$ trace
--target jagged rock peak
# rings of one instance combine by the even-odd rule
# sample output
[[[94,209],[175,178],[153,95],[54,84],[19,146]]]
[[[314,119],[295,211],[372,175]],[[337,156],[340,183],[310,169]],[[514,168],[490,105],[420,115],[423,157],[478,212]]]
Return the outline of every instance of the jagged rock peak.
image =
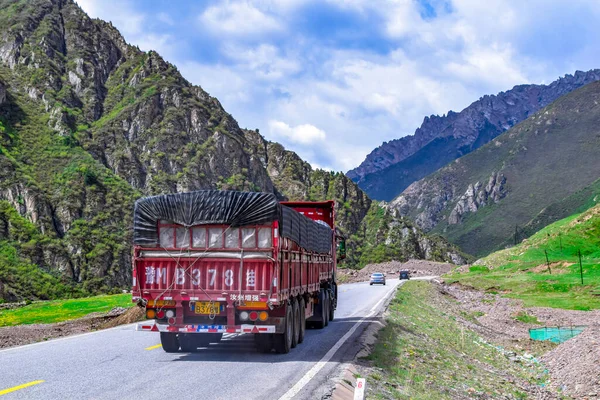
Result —
[[[347,172],[348,176],[371,195],[376,192],[376,188],[366,187],[362,184],[370,174],[376,174],[406,159],[417,152],[434,139],[444,137],[463,138],[459,143],[460,147],[471,146],[480,138],[483,128],[487,126],[497,131],[481,143],[477,143],[475,147],[480,146],[552,102],[563,95],[589,83],[600,80],[600,70],[596,69],[585,72],[577,71],[572,75],[568,74],[547,85],[518,85],[505,92],[501,92],[496,95],[485,95],[458,113],[450,111],[443,117],[433,115],[425,118],[421,126],[415,131],[414,135],[404,137],[386,142],[372,151],[358,167]],[[394,185],[393,181],[385,184]]]

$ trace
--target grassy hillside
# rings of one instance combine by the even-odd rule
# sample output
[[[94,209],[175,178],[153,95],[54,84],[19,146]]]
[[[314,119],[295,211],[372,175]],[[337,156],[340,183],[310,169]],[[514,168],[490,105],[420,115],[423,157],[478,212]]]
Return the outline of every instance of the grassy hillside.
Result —
[[[571,309],[587,310],[600,308],[600,205],[579,214],[574,215],[549,225],[518,245],[492,254],[476,262],[467,273],[454,273],[448,277],[447,281],[457,281],[483,290],[502,293],[507,296],[524,300],[526,306],[542,306]],[[579,253],[581,253],[581,268],[579,264]],[[581,271],[583,275],[583,285],[581,281]]]
[[[516,226],[529,235],[541,225],[553,222],[595,203],[598,199],[598,181],[600,174],[600,83],[594,82],[564,96],[479,149],[459,159],[419,182],[415,183],[393,202],[403,213],[415,219],[420,226],[444,236],[470,254],[482,256],[499,249],[513,238]],[[491,193],[488,187],[493,176],[502,177],[502,181]]]

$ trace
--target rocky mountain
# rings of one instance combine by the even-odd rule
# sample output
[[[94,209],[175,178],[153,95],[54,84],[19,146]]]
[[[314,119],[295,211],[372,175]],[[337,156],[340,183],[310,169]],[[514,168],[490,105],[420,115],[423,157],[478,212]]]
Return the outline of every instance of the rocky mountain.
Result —
[[[412,218],[419,227],[444,236],[470,254],[481,255],[521,240],[549,223],[586,209],[600,201],[600,82],[593,82],[562,97],[479,149],[455,161],[427,177],[411,185],[390,204],[403,215]]]
[[[349,254],[349,264],[363,266],[368,264],[377,263],[393,260],[404,262],[412,259],[433,260],[443,260],[456,264],[464,264],[473,260],[471,256],[462,252],[441,236],[424,234],[422,229],[409,219],[402,216],[397,209],[383,202],[379,203],[373,202],[369,211],[361,223],[358,229],[350,238],[348,242]]]
[[[398,195],[412,183],[417,181],[458,158],[475,150],[562,96],[580,87],[600,79],[600,69],[586,72],[577,71],[574,75],[567,75],[547,85],[519,85],[510,90],[494,95],[486,95],[458,113],[450,111],[447,115],[426,117],[421,126],[413,135],[384,143],[369,154],[359,167],[348,172],[347,176],[357,183],[371,198],[389,201]]]
[[[155,52],[143,52],[127,43],[113,25],[89,17],[71,0],[0,0],[0,301],[21,298],[48,298],[107,291],[130,283],[132,207],[135,200],[144,195],[203,189],[228,189],[273,192],[283,199],[335,199],[339,223],[348,236],[357,232],[371,205],[370,199],[350,180],[340,173],[314,170],[294,153],[266,140],[256,131],[241,129],[233,117],[225,111],[217,99],[185,80],[174,65],[167,63]]]

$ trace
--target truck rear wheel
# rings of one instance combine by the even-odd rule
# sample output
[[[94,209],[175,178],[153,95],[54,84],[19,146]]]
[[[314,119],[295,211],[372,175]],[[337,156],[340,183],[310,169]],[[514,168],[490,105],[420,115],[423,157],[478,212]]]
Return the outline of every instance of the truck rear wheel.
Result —
[[[334,320],[335,310],[335,302],[333,298],[333,296],[330,292],[329,301],[329,321],[333,321]]]
[[[328,318],[328,311],[327,313],[328,307],[327,297],[326,291],[322,289],[319,294],[319,300],[318,305],[320,313],[321,319],[314,322],[314,326],[318,329],[322,329],[327,326]]]
[[[324,327],[328,326],[329,322],[330,314],[329,312],[330,308],[330,299],[327,291],[324,292],[324,296],[325,300],[323,313],[324,317],[323,316],[324,322]]]
[[[160,332],[161,344],[164,351],[168,353],[173,353],[178,352],[180,346],[178,337],[176,333],[166,332]]]
[[[292,339],[291,348],[295,348],[299,343],[300,323],[300,314],[299,307],[297,299],[293,299],[292,302],[293,325],[293,332]]]
[[[274,347],[276,352],[282,354],[290,353],[289,352],[291,348],[293,333],[293,316],[292,307],[288,304],[286,307],[286,314],[284,326],[284,332],[279,334],[274,334]]]
[[[306,307],[305,303],[304,298],[300,297],[299,302],[300,324],[299,334],[298,337],[298,343],[302,343],[304,339],[306,327],[306,313],[305,309]]]

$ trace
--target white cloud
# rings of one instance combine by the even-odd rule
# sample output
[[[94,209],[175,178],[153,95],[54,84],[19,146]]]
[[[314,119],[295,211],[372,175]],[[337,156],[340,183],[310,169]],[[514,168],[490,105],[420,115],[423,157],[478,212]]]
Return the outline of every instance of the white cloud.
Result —
[[[254,73],[257,78],[271,81],[285,78],[301,69],[300,65],[294,58],[294,56],[282,56],[279,49],[273,45],[263,44],[258,45],[260,46],[248,48],[237,45],[229,45],[224,47],[223,52],[238,63],[249,72]]]
[[[385,15],[387,19],[386,30],[389,35],[396,38],[405,36],[410,34],[414,34],[419,25],[422,25],[422,20],[419,15],[418,11],[415,6],[416,2],[409,0],[400,0],[391,4],[386,9]]]
[[[255,35],[280,30],[284,27],[273,17],[253,6],[250,2],[241,1],[234,3],[228,3],[217,6],[212,6],[206,9],[200,16],[200,22],[211,31],[222,34],[241,36]]]
[[[111,21],[129,41],[131,37],[142,34],[144,30],[146,17],[143,13],[136,11],[134,7],[127,1],[107,0],[76,0],[78,5],[90,16],[94,18],[100,18],[106,21]]]
[[[153,11],[151,19],[140,6],[133,8],[131,0],[79,0],[80,4],[93,16],[112,20],[131,42],[146,50],[152,48],[173,59],[184,76],[216,97],[243,127],[259,128],[268,139],[280,141],[312,164],[337,170],[355,168],[372,149],[383,142],[413,133],[427,115],[459,111],[483,95],[496,93],[522,83],[548,83],[565,73],[599,66],[596,39],[600,34],[600,3],[596,0],[574,0],[567,2],[540,0],[427,0],[435,9],[434,17],[421,18],[422,9],[417,0],[328,0],[325,7],[322,0],[232,0],[214,2],[197,17],[192,13],[190,17],[204,28],[200,40],[209,40],[214,52],[203,58],[206,51],[174,53],[178,45],[193,48],[194,42],[176,35],[178,30],[190,29],[179,24],[169,25],[168,15]],[[340,20],[317,28],[309,23],[316,14],[331,15],[337,8]],[[358,34],[356,44],[346,34],[341,40],[335,33],[347,28]],[[154,20],[164,22],[164,31],[147,25]],[[360,42],[360,32],[372,35],[365,45]]]
[[[273,120],[269,121],[269,128],[272,135],[276,137],[287,139],[292,142],[304,145],[312,145],[317,142],[321,142],[325,140],[326,136],[325,132],[310,124],[303,124],[292,127],[284,122]]]
[[[237,73],[227,66],[221,65],[207,65],[191,61],[189,62],[178,63],[178,68],[184,77],[193,83],[200,86],[210,94],[218,98],[228,109],[229,105],[235,104],[237,106],[244,103],[247,108],[247,103],[251,98],[250,93],[251,85],[242,75]]]

